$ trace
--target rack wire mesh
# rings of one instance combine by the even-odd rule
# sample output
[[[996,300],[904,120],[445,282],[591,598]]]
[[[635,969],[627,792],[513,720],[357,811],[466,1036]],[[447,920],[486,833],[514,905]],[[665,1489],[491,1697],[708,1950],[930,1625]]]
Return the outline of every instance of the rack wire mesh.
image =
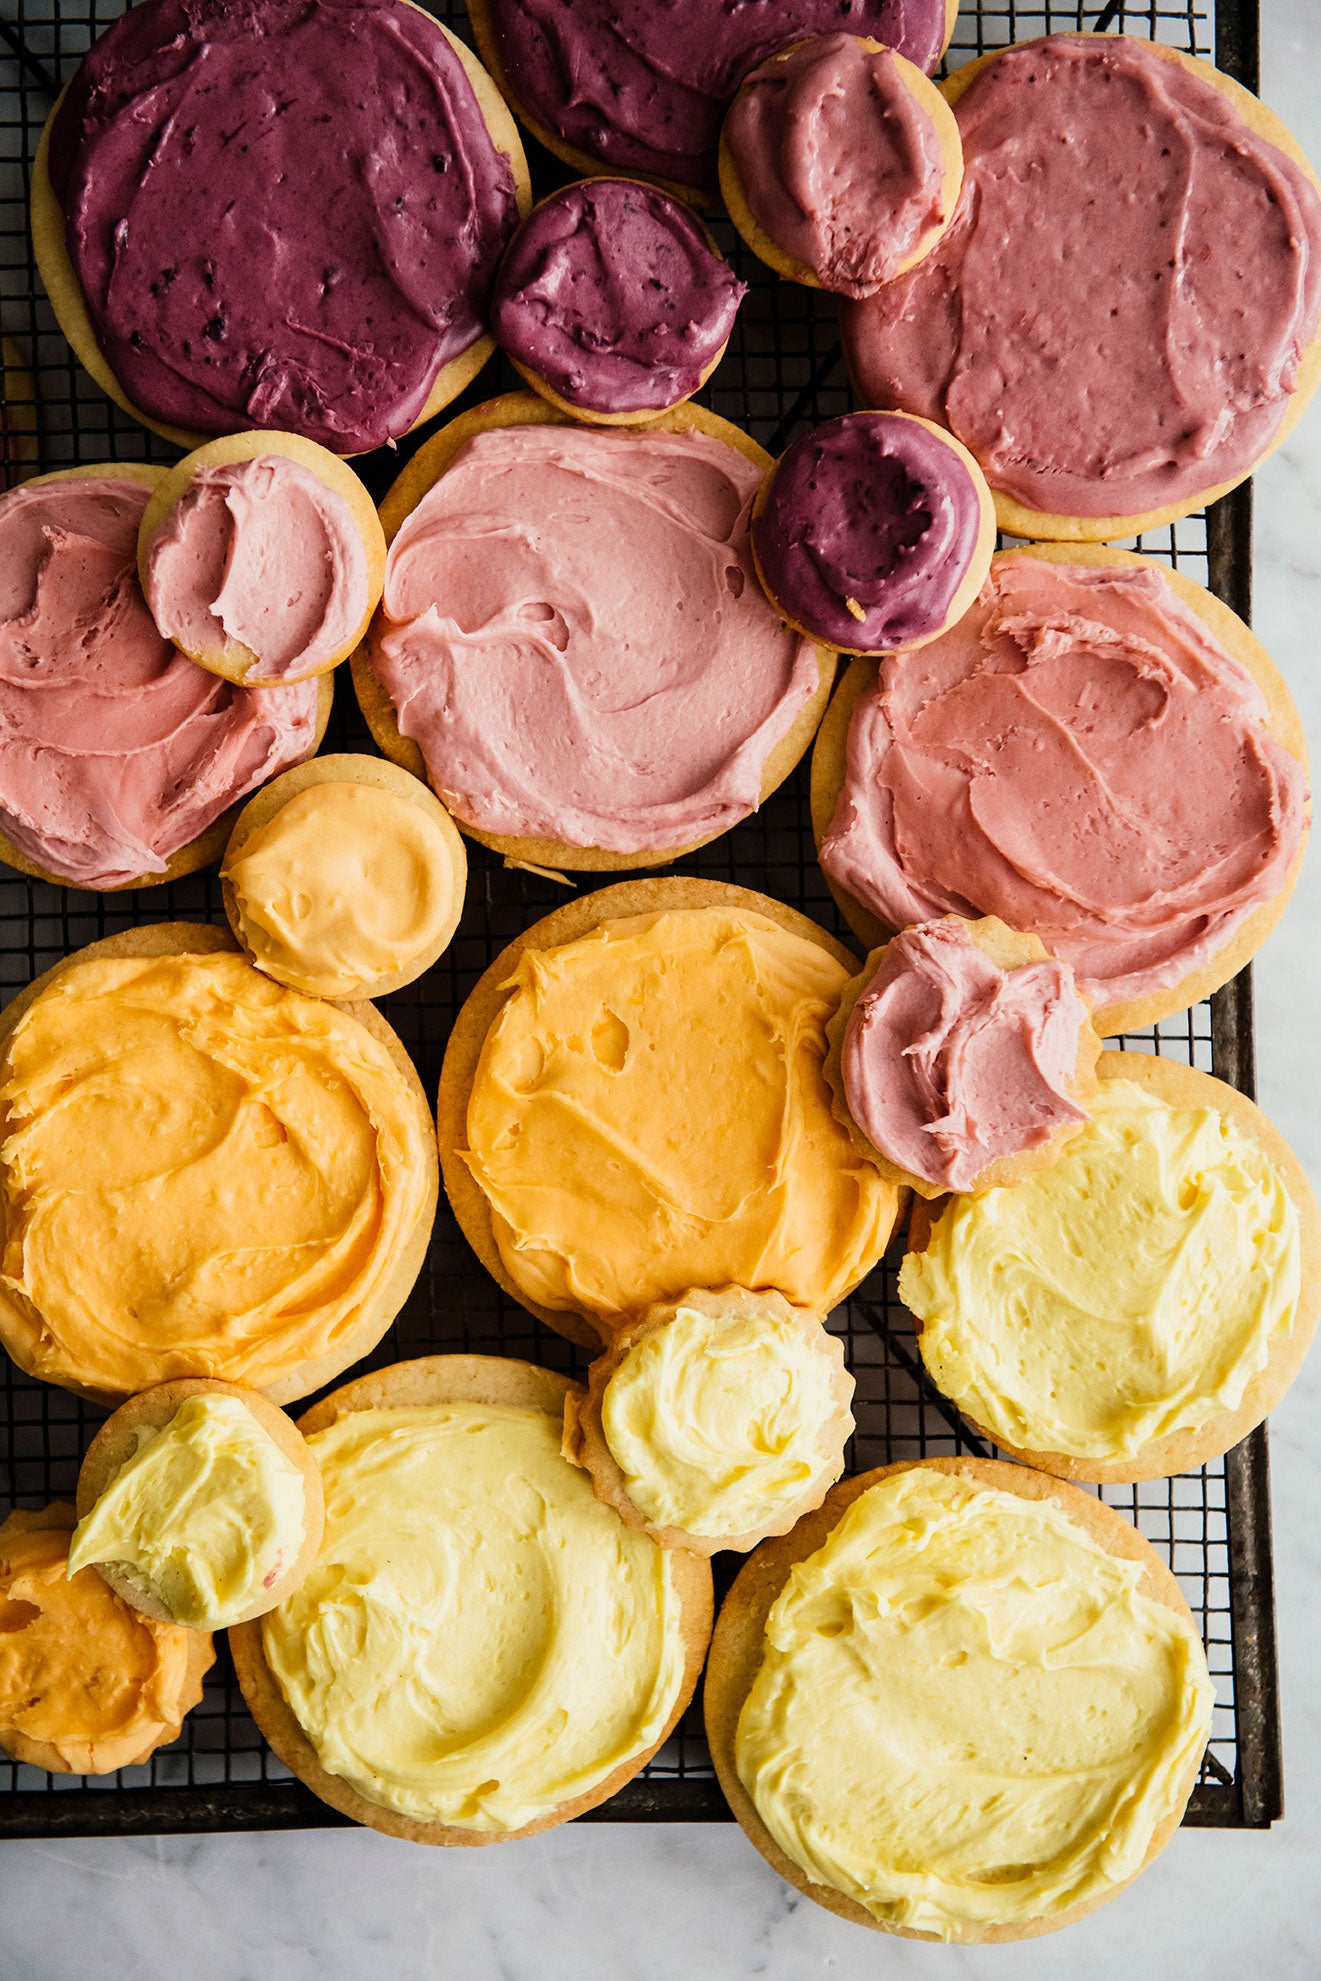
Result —
[[[1137,1522],[1178,1575],[1202,1630],[1218,1695],[1212,1738],[1186,1820],[1195,1824],[1265,1827],[1282,1811],[1266,1438],[1259,1430],[1220,1462],[1174,1480],[1105,1490],[1105,1498]],[[28,172],[50,104],[89,43],[122,10],[117,0],[3,0],[0,15],[0,324],[35,382],[41,468],[113,460],[173,460],[176,452],[119,413],[81,372],[57,327],[33,266],[27,230]],[[0,1835],[45,1835],[310,1826],[344,1821],[288,1776],[251,1723],[223,1646],[202,1700],[175,1743],[142,1766],[91,1781],[0,1761]],[[833,299],[773,279],[719,221],[719,242],[751,285],[733,341],[702,399],[777,452],[803,427],[849,409]],[[926,1378],[896,1286],[896,1252],[833,1318],[858,1383],[850,1471],[900,1459],[981,1449]],[[443,1205],[425,1269],[400,1318],[364,1368],[427,1352],[473,1350],[517,1355],[581,1374],[583,1357],[508,1298],[485,1276]],[[564,898],[562,889],[471,846],[470,898],[451,950],[419,981],[383,1005],[433,1093],[451,1019],[498,949]],[[168,919],[224,920],[214,874],[110,897],[52,887],[0,870],[0,1001],[73,949],[125,927]],[[1252,87],[1256,81],[1256,0],[1221,0],[1214,13],[1195,4],[1081,8],[982,0],[959,14],[948,66],[1014,40],[1083,27],[1144,35],[1211,59]],[[848,941],[814,856],[804,765],[757,815],[676,869],[764,891],[800,909]],[[0,1374],[0,1502],[33,1505],[72,1495],[80,1458],[104,1415],[93,1406],[23,1376],[6,1359]],[[1247,489],[1135,546],[1209,584],[1246,616],[1250,602],[1250,496]],[[1252,1091],[1252,996],[1247,972],[1210,1001],[1121,1044],[1207,1068]],[[727,1818],[694,1708],[660,1755],[593,1820]],[[346,681],[340,680],[327,748],[371,748]],[[453,411],[519,383],[503,363],[489,367]],[[568,176],[555,161],[528,147],[538,195]],[[358,464],[379,496],[403,456],[379,455]],[[467,39],[462,4],[446,0],[431,9]]]

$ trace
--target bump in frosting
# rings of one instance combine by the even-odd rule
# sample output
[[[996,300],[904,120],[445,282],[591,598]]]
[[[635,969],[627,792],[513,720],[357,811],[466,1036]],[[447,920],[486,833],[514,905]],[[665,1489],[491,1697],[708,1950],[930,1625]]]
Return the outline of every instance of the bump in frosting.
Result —
[[[299,462],[274,454],[200,469],[155,536],[146,559],[144,593],[158,629],[192,655],[205,659],[237,646],[248,654],[244,681],[265,683],[296,679],[324,670],[348,650],[371,604],[366,549],[347,499]]]
[[[572,184],[545,201],[519,229],[501,265],[493,296],[492,329],[503,349],[570,403],[587,410],[610,414],[666,409],[694,393],[725,347],[746,287],[711,246],[702,226],[681,202],[635,181],[603,179]]]
[[[745,81],[725,123],[723,138],[752,216],[782,255],[811,269],[825,289],[856,298],[867,296],[894,278],[947,219],[946,165],[939,131],[925,105],[916,99],[890,48],[870,48],[855,35],[836,33],[812,38],[757,68]]]
[[[789,41],[827,30],[871,37],[897,50],[928,74],[935,69],[946,41],[946,0],[777,0],[769,7],[757,0],[685,0],[681,7],[654,0],[487,0],[500,61],[518,105],[567,144],[620,169],[637,170],[701,190],[715,187],[721,121],[743,78],[753,67]]]
[[[281,982],[316,997],[349,997],[374,980],[396,976],[431,948],[453,917],[457,882],[452,847],[431,813],[390,791],[352,782],[322,781],[289,799],[266,824],[252,833],[222,872],[235,891],[244,940],[258,965]]]
[[[828,420],[792,443],[778,462],[766,499],[751,526],[758,567],[778,604],[794,622],[835,647],[861,651],[886,651],[926,641],[944,628],[959,587],[966,581],[981,537],[982,499],[966,464],[940,436],[914,420],[883,413],[855,413]]]
[[[738,1719],[736,1769],[773,1839],[810,1879],[846,1894],[883,1923],[952,1939],[968,1928],[1050,1919],[1108,1893],[1140,1870],[1159,1825],[1178,1811],[1209,1733],[1214,1696],[1203,1648],[1188,1618],[1141,1592],[1142,1563],[1110,1555],[1055,1505],[914,1467],[863,1491],[818,1550],[795,1566],[767,1618],[764,1658]]]
[[[1130,1459],[1150,1441],[1198,1429],[1216,1413],[1237,1411],[1249,1382],[1291,1330],[1300,1288],[1299,1220],[1283,1179],[1262,1150],[1214,1107],[1173,1107],[1127,1080],[1103,1080],[1088,1126],[1064,1150],[1058,1164],[1012,1188],[954,1200],[937,1219],[927,1251],[905,1258],[900,1293],[923,1323],[919,1346],[934,1380],[962,1411],[1007,1445],[1105,1461]]]
[[[25,484],[0,501],[0,826],[27,859],[77,885],[105,888],[164,871],[169,857],[196,839],[238,800],[277,772],[306,758],[316,746],[317,688],[314,681],[255,692],[222,681],[179,653],[155,627],[138,585],[135,543],[151,487],[110,474]]]
[[[836,1361],[827,1350],[824,1330],[817,1341],[792,1314],[745,1310],[716,1315],[680,1304],[672,1318],[629,1347],[604,1389],[601,1407],[603,1435],[633,1504],[651,1524],[707,1538],[745,1535],[764,1529],[799,1503],[816,1480],[838,1476],[852,1422],[835,1393]]]
[[[373,1803],[409,1817],[485,1833],[518,1830],[591,1790],[661,1737],[686,1675],[681,1606],[669,1556],[646,1535],[627,1530],[560,1450],[560,1420],[535,1410],[459,1403],[348,1412],[309,1440],[323,1471],[326,1527],[318,1559],[301,1587],[262,1621],[264,1655],[323,1767]]]
[[[36,1741],[53,1748],[69,1773],[104,1774],[142,1759],[161,1742],[173,1738],[201,1691],[195,1654],[196,1636],[183,1628],[140,1615],[114,1593],[93,1568],[68,1573],[68,1552],[74,1509],[55,1506],[42,1513],[13,1512],[0,1529],[0,1726],[8,1744]]]
[[[466,1164],[488,1200],[502,1264],[519,1290],[539,1305],[613,1320],[705,1285],[779,1291],[794,1306],[826,1314],[881,1257],[894,1220],[897,1194],[852,1147],[832,1112],[823,1073],[826,1023],[848,978],[847,968],[817,944],[742,908],[708,907],[621,918],[554,950],[524,950],[511,977],[512,991],[486,1037],[468,1101]]]
[[[1011,927],[1036,934],[1075,971],[1078,987],[1093,1005],[1106,1005],[1175,985],[1221,950],[1251,909],[1279,892],[1303,842],[1308,808],[1307,771],[1270,734],[1261,690],[1152,566],[1070,567],[1023,554],[996,558],[978,600],[955,628],[913,654],[881,663],[878,685],[857,704],[849,730],[846,781],[820,857],[828,875],[892,929],[950,914],[998,916]]]
[[[125,1396],[178,1376],[205,1375],[262,1387],[338,1347],[389,1282],[426,1202],[431,1156],[429,1120],[384,1046],[345,1012],[272,983],[238,954],[214,953],[83,960],[66,969],[21,1016],[0,1055],[0,1283],[5,1341],[25,1369],[43,1379]]]
[[[748,543],[748,519],[761,471],[737,449],[700,431],[658,432],[541,424],[500,427],[474,436],[405,521],[391,547],[372,654],[403,734],[420,744],[432,786],[459,819],[487,832],[625,852],[677,848],[725,830],[757,807],[766,760],[818,685],[818,665],[811,643],[784,628],[760,591]]]
[[[117,20],[85,57],[55,119],[49,153],[50,178],[65,219],[67,247],[103,354],[134,405],[153,419],[209,434],[264,427],[299,433],[339,453],[366,451],[402,434],[420,417],[437,373],[479,338],[496,263],[517,218],[513,172],[491,139],[462,62],[438,24],[419,8],[385,0],[148,0]]]
[[[185,1399],[165,1425],[139,1432],[137,1450],[121,1465],[74,1533],[69,1551],[69,1573],[100,1563],[124,1570],[162,1604],[177,1623],[212,1631],[235,1625],[294,1567],[305,1537],[306,1491],[303,1472],[280,1448],[237,1396],[196,1394]]]
[[[955,220],[932,254],[876,298],[844,308],[846,347],[856,389],[863,402],[908,410],[944,423],[970,448],[994,487],[1034,510],[1056,515],[1133,516],[1187,500],[1249,471],[1278,430],[1321,308],[1321,197],[1300,167],[1252,130],[1218,89],[1140,40],[1108,36],[1058,36],[1007,50],[977,75],[954,107],[964,152],[964,190]]]
[[[941,1189],[968,1190],[991,1163],[1038,1148],[1060,1129],[1088,1118],[1073,1096],[1082,1030],[1089,1016],[1068,965],[1051,958],[1004,969],[973,940],[965,921],[950,917],[905,931],[888,942],[854,1005],[845,1029],[841,1055],[842,1082],[849,1112],[870,1143],[895,1166]]]

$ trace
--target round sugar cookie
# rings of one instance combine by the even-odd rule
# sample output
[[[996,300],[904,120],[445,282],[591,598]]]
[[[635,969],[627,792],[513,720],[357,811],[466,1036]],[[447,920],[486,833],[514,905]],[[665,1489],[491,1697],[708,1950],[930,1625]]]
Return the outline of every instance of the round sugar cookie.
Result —
[[[559,1805],[549,1814],[514,1831],[476,1830],[415,1819],[367,1799],[341,1777],[326,1772],[267,1661],[260,1623],[248,1623],[231,1630],[229,1640],[237,1675],[249,1710],[278,1757],[322,1800],[360,1824],[406,1840],[447,1846],[478,1846],[527,1836],[569,1820],[609,1799],[653,1757],[678,1722],[695,1689],[710,1637],[713,1603],[710,1567],[701,1557],[676,1551],[672,1556],[674,1581],[680,1598],[684,1662],[683,1681],[659,1738],[582,1794]],[[573,1385],[566,1377],[518,1359],[474,1355],[446,1355],[403,1362],[359,1378],[334,1392],[299,1419],[299,1432],[309,1438],[355,1411],[466,1403],[538,1411],[560,1418]]]
[[[1308,751],[1300,718],[1282,676],[1258,639],[1228,606],[1183,574],[1139,555],[1098,543],[1028,544],[996,554],[996,560],[1028,556],[1066,567],[1144,566],[1157,570],[1180,602],[1202,622],[1223,648],[1244,668],[1267,701],[1267,729],[1276,742],[1307,769]],[[1102,1038],[1137,1032],[1210,996],[1250,961],[1280,919],[1298,877],[1306,847],[1306,835],[1279,893],[1251,910],[1216,954],[1171,988],[1094,1008],[1091,1023]],[[855,707],[877,680],[877,661],[856,658],[844,676],[822,722],[813,754],[811,773],[811,812],[818,851],[829,830],[845,783],[848,733]],[[881,946],[892,931],[827,876],[831,892],[849,925],[870,951]]]
[[[51,182],[48,165],[51,132],[70,85],[66,85],[53,106],[41,136],[31,174],[30,215],[33,248],[38,270],[60,327],[83,368],[106,395],[135,420],[187,452],[203,447],[215,436],[152,419],[132,402],[100,348],[82,288],[66,246],[65,217]],[[506,158],[513,176],[518,213],[524,217],[532,205],[530,177],[518,129],[498,90],[471,50],[424,8],[419,8],[442,34],[461,63],[495,150]],[[406,431],[413,432],[433,418],[471,383],[495,350],[494,341],[485,331],[464,351],[451,358],[438,371],[421,411]],[[400,0],[400,4],[412,6],[415,0]]]
[[[382,503],[380,512],[388,544],[469,440],[490,430],[527,425],[578,425],[578,416],[561,412],[535,393],[514,393],[492,400],[453,420],[423,444],[401,472]],[[555,870],[598,872],[625,871],[668,864],[721,835],[718,831],[679,847],[625,852],[586,848],[543,837],[501,835],[455,817],[462,832],[516,864]],[[428,775],[421,747],[400,733],[393,705],[374,665],[370,633],[351,658],[353,683],[364,718],[379,749],[392,761],[423,779]],[[805,753],[826,708],[835,674],[836,653],[818,645],[815,649],[818,686],[765,760],[759,802],[764,802],[790,774]],[[748,434],[701,406],[687,401],[645,424],[644,433],[697,431],[718,440],[764,470],[772,459]]]
[[[80,1727],[62,1735],[47,1723],[44,1734],[31,1730],[42,1723],[42,1693],[10,1702],[0,1723],[0,1749],[18,1763],[59,1774],[103,1775],[141,1764],[178,1736],[185,1717],[202,1699],[204,1675],[216,1661],[211,1634],[141,1617],[90,1568],[72,1576],[51,1574],[65,1562],[77,1515],[72,1504],[57,1501],[38,1511],[14,1508],[0,1526],[0,1607],[33,1610],[17,1628],[13,1642],[21,1646],[24,1628],[42,1629],[41,1615],[49,1603],[59,1614],[35,1677],[42,1688],[62,1677],[84,1682],[89,1711],[108,1722],[124,1710],[128,1688],[135,1683],[141,1698],[143,1683],[114,1668],[113,1657],[96,1662],[96,1628],[112,1621],[123,1633],[115,1650],[143,1650],[148,1637],[165,1669],[152,1689],[154,1712],[142,1701],[134,1728]],[[34,1601],[12,1594],[16,1582]]]
[[[136,888],[168,883],[209,866],[220,858],[242,803],[239,799],[195,839],[167,858],[164,871],[143,874],[96,892],[124,892]],[[56,483],[64,480],[106,478],[137,483],[157,493],[167,478],[167,470],[146,464],[115,462],[82,466],[32,478],[27,487]],[[0,861],[22,873],[62,889],[75,883],[45,868],[25,854],[0,827]],[[329,676],[318,685],[316,724],[311,750],[319,748],[329,722],[333,693]]]
[[[860,53],[891,55],[898,88],[907,98],[939,150],[943,171],[936,216],[921,230],[893,269],[894,278],[902,275],[928,255],[946,231],[956,209],[962,184],[962,147],[957,123],[945,96],[919,67],[880,41],[864,35],[838,37],[855,43]],[[781,276],[807,287],[839,290],[840,284],[827,279],[811,262],[794,257],[759,221],[748,198],[735,144],[731,142],[731,115],[753,85],[802,51],[822,47],[836,36],[824,34],[794,41],[782,47],[744,78],[722,126],[718,160],[720,192],[737,233],[762,262]],[[873,203],[873,224],[883,228],[890,215],[878,215]],[[892,114],[883,110],[880,122]]]
[[[255,686],[286,684],[331,671],[358,646],[379,600],[384,579],[386,547],[377,512],[365,487],[343,458],[295,434],[259,430],[221,436],[188,455],[168,472],[153,493],[140,525],[138,548],[139,579],[150,607],[156,596],[152,573],[152,552],[200,474],[274,457],[311,476],[326,490],[340,517],[348,521],[362,552],[362,604],[349,631],[313,666],[295,664],[275,675],[263,674],[261,657],[249,646],[228,634],[217,616],[212,643],[188,645],[182,637],[174,640],[197,664],[237,684]],[[265,592],[271,589],[270,575],[259,568],[255,574]],[[219,574],[228,580],[228,567]]]
[[[907,1939],[937,1940],[937,1934],[880,1922],[859,1903],[833,1887],[810,1879],[772,1837],[736,1770],[735,1745],[739,1716],[762,1666],[767,1618],[795,1566],[821,1548],[850,1506],[873,1485],[912,1469],[928,1469],[1032,1501],[1049,1501],[1101,1549],[1142,1566],[1141,1593],[1193,1627],[1193,1618],[1177,1580],[1140,1532],[1104,1502],[1068,1484],[1020,1466],[969,1457],[941,1457],[884,1466],[840,1481],[819,1509],[805,1516],[789,1534],[764,1542],[743,1567],[723,1603],[714,1630],[704,1684],[706,1732],[720,1786],[745,1834],[781,1877],[825,1909],[850,1922]],[[1056,1916],[1006,1925],[970,1925],[953,1936],[957,1944],[1000,1943],[1036,1937],[1075,1922],[1125,1888],[1132,1878]],[[1174,1808],[1157,1824],[1137,1877],[1154,1861],[1174,1834],[1199,1773],[1201,1754],[1187,1769]]]
[[[20,350],[11,338],[4,336],[0,343],[0,492],[27,478],[37,466],[39,457],[36,389]]]
[[[855,1429],[850,1407],[855,1384],[845,1365],[842,1339],[828,1332],[820,1317],[790,1306],[779,1293],[751,1293],[740,1287],[690,1289],[671,1301],[658,1303],[617,1331],[605,1353],[590,1364],[586,1392],[569,1391],[565,1407],[565,1451],[589,1472],[596,1496],[615,1509],[626,1526],[644,1530],[661,1545],[708,1556],[724,1550],[745,1553],[769,1535],[787,1532],[804,1513],[815,1508],[844,1469],[846,1443]],[[755,1365],[737,1343],[722,1352],[717,1331],[712,1349],[731,1365],[726,1376],[710,1356],[703,1364],[702,1400],[712,1398],[716,1408],[732,1398],[742,1374],[751,1417],[736,1425],[724,1416],[689,1426],[678,1416],[654,1479],[662,1479],[678,1454],[691,1488],[699,1471],[722,1456],[739,1478],[767,1477],[764,1517],[753,1528],[710,1521],[702,1532],[650,1518],[630,1494],[630,1481],[610,1444],[605,1421],[607,1391],[620,1370],[649,1342],[657,1346],[680,1325],[680,1316],[695,1314],[720,1326],[781,1332],[797,1345],[797,1359],[814,1367],[821,1415],[803,1415],[789,1439],[789,1404],[767,1384],[755,1384]],[[772,1475],[811,1436],[816,1467],[795,1494]],[[732,1428],[740,1435],[719,1450],[722,1436]],[[673,1394],[663,1374],[657,1379],[662,1394]]]
[[[599,1351],[607,1329],[585,1313],[542,1305],[523,1292],[506,1270],[496,1238],[491,1204],[458,1151],[466,1145],[468,1111],[486,1038],[511,995],[511,978],[524,951],[565,946],[614,920],[674,910],[714,907],[733,908],[766,917],[790,933],[816,945],[851,972],[857,961],[841,944],[801,914],[767,896],[714,881],[672,877],[620,883],[573,900],[529,928],[501,952],[472,991],[455,1020],[443,1063],[438,1098],[438,1126],[442,1174],[448,1199],[465,1237],[495,1282],[535,1316],[577,1344]],[[893,1218],[898,1216],[899,1194],[895,1192]],[[875,1255],[879,1258],[886,1242],[883,1237]]]
[[[943,1197],[946,1188],[899,1166],[873,1145],[850,1112],[842,1066],[843,1041],[853,1009],[880,966],[888,944],[869,953],[862,971],[846,988],[838,1010],[827,1027],[829,1047],[824,1070],[831,1089],[836,1115],[859,1149],[897,1186],[910,1189],[924,1199]],[[970,1195],[1016,1183],[1036,1169],[1051,1167],[1065,1143],[1081,1130],[1082,1122],[1057,1124],[1043,1143],[1014,1155],[996,1158],[982,1169],[967,1191]],[[1038,937],[1018,933],[993,916],[966,924],[969,940],[1003,971],[1009,972],[1046,959],[1049,953]],[[1081,1027],[1075,1069],[1068,1084],[1069,1097],[1085,1109],[1096,1090],[1096,1065],[1103,1046],[1089,1021]]]
[[[426,942],[392,970],[378,971],[332,993],[337,997],[373,999],[397,991],[424,974],[449,947],[462,914],[467,880],[467,860],[463,842],[448,813],[424,782],[385,759],[347,753],[316,757],[273,780],[240,812],[225,850],[220,874],[225,910],[232,932],[251,961],[275,979],[312,995],[326,995],[298,981],[298,963],[308,959],[291,952],[288,941],[275,940],[254,916],[258,903],[246,906],[233,876],[252,840],[274,822],[290,802],[325,786],[355,786],[417,811],[426,822],[426,834],[433,840],[438,879],[448,891],[449,906]],[[388,884],[368,862],[374,847],[367,841],[361,846],[363,884],[372,886],[372,911],[376,917],[391,905]],[[346,884],[357,875],[339,876]]]
[[[1100,1082],[1126,1081],[1174,1109],[1214,1109],[1266,1156],[1281,1178],[1298,1214],[1302,1285],[1289,1334],[1270,1338],[1265,1365],[1250,1378],[1236,1409],[1216,1408],[1200,1426],[1146,1441],[1128,1457],[1110,1461],[1009,1445],[968,1417],[973,1429],[1024,1464],[1060,1478],[1101,1484],[1138,1482],[1192,1472],[1212,1462],[1236,1445],[1278,1405],[1299,1372],[1314,1337],[1321,1312],[1321,1215],[1306,1175],[1294,1152],[1265,1114],[1245,1096],[1213,1076],[1176,1061],[1147,1053],[1103,1052],[1095,1068]],[[909,1254],[925,1252],[941,1207],[914,1200],[907,1247]],[[914,1317],[920,1344],[922,1322]]]
[[[1044,511],[997,490],[995,496],[999,527],[1008,535],[1038,540],[1096,542],[1151,534],[1218,500],[1250,475],[1291,433],[1321,379],[1321,327],[1318,323],[1300,354],[1295,381],[1278,427],[1246,468],[1178,500],[1138,512],[1084,515]],[[1181,69],[1218,93],[1233,114],[1255,135],[1286,156],[1320,192],[1321,182],[1297,141],[1274,113],[1240,84],[1205,62],[1161,42],[1140,40],[1142,50]],[[939,87],[953,109],[983,70],[1024,47],[1044,44],[1021,43],[980,56],[955,72]],[[853,347],[853,332],[847,327],[844,347],[857,402],[867,404],[868,397]],[[1069,32],[1068,40],[1112,39]]]
[[[261,1389],[270,1404],[287,1404],[319,1389],[374,1348],[396,1316],[417,1279],[427,1253],[439,1191],[438,1170],[429,1162],[430,1110],[413,1063],[398,1036],[371,1003],[353,1002],[335,1006],[360,1025],[388,1056],[400,1079],[400,1096],[422,1133],[426,1172],[418,1214],[390,1274],[367,1300],[334,1349],[291,1365]],[[31,982],[0,1013],[0,1070],[8,1041],[20,1019],[68,969],[83,962],[242,952],[227,928],[176,921],[134,928],[91,944],[65,958]],[[32,1350],[41,1337],[41,1317],[22,1295],[0,1291],[0,1340],[18,1367],[34,1375]],[[94,1403],[115,1409],[145,1384],[118,1393],[67,1380],[59,1385]]]

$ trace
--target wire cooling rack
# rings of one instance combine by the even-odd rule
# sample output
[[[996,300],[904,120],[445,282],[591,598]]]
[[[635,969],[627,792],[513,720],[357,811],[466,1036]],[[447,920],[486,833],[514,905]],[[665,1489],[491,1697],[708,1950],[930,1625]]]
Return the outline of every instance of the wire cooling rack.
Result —
[[[1217,1691],[1212,1742],[1185,1821],[1202,1825],[1266,1827],[1282,1810],[1265,1430],[1205,1470],[1156,1484],[1106,1489],[1105,1497],[1139,1525],[1177,1573],[1202,1630]],[[56,326],[32,264],[26,221],[29,165],[51,103],[90,41],[122,10],[116,0],[0,0],[0,329],[16,343],[36,385],[42,469],[111,460],[172,460],[175,452],[119,413],[80,372]],[[106,1834],[327,1825],[344,1821],[287,1775],[248,1717],[222,1642],[216,1666],[179,1739],[142,1766],[88,1781],[0,1761],[0,1835]],[[804,426],[850,409],[833,298],[774,280],[720,222],[716,233],[750,287],[732,343],[702,399],[777,452]],[[926,1378],[896,1286],[896,1253],[833,1318],[858,1383],[850,1471],[899,1459],[981,1450]],[[477,1263],[443,1205],[425,1269],[399,1320],[364,1368],[435,1351],[500,1351],[582,1374],[583,1357],[500,1292]],[[422,980],[383,1002],[432,1094],[454,1013],[497,950],[564,898],[563,890],[471,846],[468,905],[451,949]],[[214,874],[110,897],[51,887],[0,870],[0,998],[5,999],[65,954],[121,928],[170,919],[224,920]],[[1081,27],[1145,35],[1208,58],[1252,87],[1257,80],[1255,0],[1223,0],[1213,16],[1195,4],[1086,10],[985,0],[959,15],[949,65],[1010,41]],[[759,814],[675,870],[738,883],[780,898],[847,939],[814,856],[804,765]],[[104,1414],[63,1391],[29,1380],[0,1357],[0,1503],[35,1505],[73,1494],[78,1464]],[[587,1820],[727,1818],[694,1708],[651,1766]],[[1210,585],[1246,616],[1250,603],[1251,500],[1247,489],[1137,545]],[[1252,1092],[1251,984],[1246,973],[1210,1001],[1122,1044],[1194,1064]],[[371,747],[342,670],[327,748]],[[501,360],[451,412],[519,383]],[[565,180],[565,170],[533,145],[528,148],[538,195]],[[403,457],[384,453],[357,464],[379,496]],[[432,8],[466,39],[461,3]]]

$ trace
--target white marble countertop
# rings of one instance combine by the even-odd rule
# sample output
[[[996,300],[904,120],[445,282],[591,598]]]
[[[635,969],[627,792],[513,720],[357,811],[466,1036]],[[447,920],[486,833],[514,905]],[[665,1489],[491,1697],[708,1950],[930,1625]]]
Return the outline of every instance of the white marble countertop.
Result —
[[[839,1921],[783,1885],[733,1826],[568,1827],[511,1848],[434,1852],[357,1831],[7,1845],[0,1877],[0,1981],[396,1981],[724,1981],[893,1976],[899,1981],[1034,1981],[1067,1974],[1069,1981],[1219,1981],[1253,1967],[1277,1981],[1321,1975],[1321,1688],[1317,1681],[1321,1631],[1321,1349],[1271,1423],[1287,1816],[1269,1833],[1184,1830],[1135,1889],[1061,1936],[1005,1948],[947,1949],[883,1938]],[[1321,402],[1257,478],[1256,626],[1297,698],[1315,753],[1321,748]],[[1321,1187],[1321,1033],[1316,987],[1321,970],[1321,860],[1315,850],[1292,904],[1256,969],[1260,1096]],[[1264,0],[1262,94],[1321,161],[1321,0]]]

